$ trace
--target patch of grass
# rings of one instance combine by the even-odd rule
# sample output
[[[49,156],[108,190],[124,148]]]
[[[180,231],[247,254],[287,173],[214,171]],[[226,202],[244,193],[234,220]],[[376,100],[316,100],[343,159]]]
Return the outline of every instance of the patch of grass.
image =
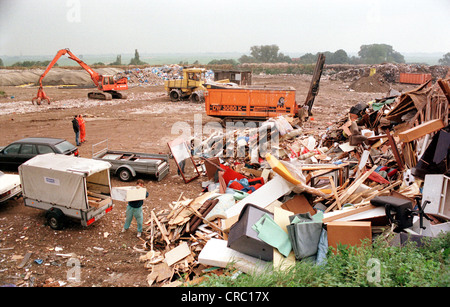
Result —
[[[296,264],[289,269],[283,271],[277,270],[268,270],[263,273],[243,274],[233,274],[237,271],[230,266],[227,270],[231,273],[218,276],[210,276],[198,287],[448,287],[450,283],[449,257],[450,253],[450,232],[433,239],[426,237],[424,247],[419,247],[412,241],[402,247],[390,246],[388,241],[379,236],[372,243],[365,241],[360,247],[338,246],[336,250],[329,248],[326,263],[319,265],[306,261],[296,261]]]

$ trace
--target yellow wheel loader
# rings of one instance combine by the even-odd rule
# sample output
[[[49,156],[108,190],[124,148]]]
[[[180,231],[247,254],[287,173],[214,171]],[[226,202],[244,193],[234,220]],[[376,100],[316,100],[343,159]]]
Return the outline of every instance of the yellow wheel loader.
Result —
[[[183,74],[182,79],[166,80],[165,83],[165,89],[171,100],[172,101],[179,101],[183,99],[190,99],[191,102],[202,103],[205,101],[204,97],[204,93],[206,89],[205,85],[206,81],[205,77],[206,69],[202,68],[183,68]],[[216,83],[227,83],[230,81],[228,79],[224,80],[216,81]]]

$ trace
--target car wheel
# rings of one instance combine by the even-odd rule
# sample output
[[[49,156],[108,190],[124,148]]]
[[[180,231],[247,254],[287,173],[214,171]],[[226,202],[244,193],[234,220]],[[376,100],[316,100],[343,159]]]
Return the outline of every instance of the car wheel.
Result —
[[[65,215],[64,215],[62,211],[58,209],[52,208],[47,213],[47,221],[50,227],[55,230],[61,230],[64,226]]]
[[[126,182],[131,180],[133,176],[132,176],[131,172],[127,169],[125,168],[123,168],[119,170],[119,177],[121,180]]]

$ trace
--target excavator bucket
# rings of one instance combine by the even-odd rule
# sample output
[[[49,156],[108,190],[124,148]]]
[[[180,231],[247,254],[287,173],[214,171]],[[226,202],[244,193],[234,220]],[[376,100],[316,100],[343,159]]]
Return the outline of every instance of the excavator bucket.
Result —
[[[49,104],[50,104],[50,99],[45,93],[42,87],[41,86],[38,90],[37,96],[32,99],[32,103],[38,105],[39,105],[46,102]]]

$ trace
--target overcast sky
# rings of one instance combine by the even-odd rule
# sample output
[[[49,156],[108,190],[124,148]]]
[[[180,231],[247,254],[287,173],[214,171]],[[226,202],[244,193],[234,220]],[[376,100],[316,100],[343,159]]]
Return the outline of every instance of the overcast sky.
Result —
[[[390,44],[398,52],[450,52],[450,40],[448,35],[450,28],[450,0],[372,0],[368,1],[358,0],[271,0],[120,0],[0,0],[0,55],[53,55],[61,48],[69,48],[76,54],[114,54],[133,53],[136,48],[141,53],[188,53],[211,52],[240,52],[249,54],[250,46],[276,44],[282,53],[312,53],[342,49],[350,53],[359,51],[361,45],[376,43]]]

